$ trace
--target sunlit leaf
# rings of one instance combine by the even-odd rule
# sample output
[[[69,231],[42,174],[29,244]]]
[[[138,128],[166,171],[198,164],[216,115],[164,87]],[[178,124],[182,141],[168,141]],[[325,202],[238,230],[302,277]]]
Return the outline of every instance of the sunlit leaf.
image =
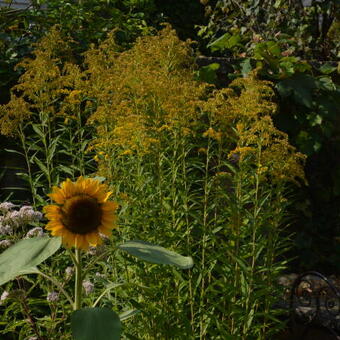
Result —
[[[125,243],[118,246],[120,249],[124,250],[130,254],[141,259],[151,263],[161,264],[174,265],[182,269],[190,269],[193,265],[193,261],[191,257],[186,257],[157,245],[142,241],[129,241]]]
[[[34,237],[36,238],[25,239],[18,242],[4,251],[4,252],[0,254],[0,285],[1,285],[11,280],[20,275],[37,272],[35,267],[44,261],[58,250],[61,245],[61,238],[57,237],[52,238],[46,237]]]

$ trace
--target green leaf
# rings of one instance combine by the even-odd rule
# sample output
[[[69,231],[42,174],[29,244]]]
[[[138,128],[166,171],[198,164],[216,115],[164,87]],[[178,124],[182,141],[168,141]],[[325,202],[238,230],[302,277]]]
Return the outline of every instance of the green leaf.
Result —
[[[40,169],[45,175],[48,179],[49,175],[49,173],[47,168],[39,158],[35,156],[34,158],[34,162],[37,164]]]
[[[228,33],[226,33],[214,41],[208,44],[207,47],[211,49],[212,52],[225,49],[225,44],[226,46],[228,39],[232,36]]]
[[[313,91],[317,86],[316,81],[312,76],[304,74],[297,74],[290,78],[279,82],[276,86],[278,90],[281,97],[287,97],[293,95],[294,100],[298,103],[310,108],[312,107],[313,99],[312,97]]]
[[[193,265],[193,261],[191,257],[187,257],[180,255],[177,253],[166,249],[160,246],[152,244],[147,242],[141,241],[135,240],[137,241],[129,241],[125,243],[118,246],[118,248],[124,250],[130,254],[141,259],[151,263],[160,264],[174,265],[182,269],[190,269]]]
[[[276,0],[274,4],[274,8],[277,9],[281,7],[283,2],[285,1],[281,0]]]
[[[71,326],[72,334],[75,340],[119,340],[121,332],[121,323],[118,315],[113,311],[107,308],[97,308],[84,308],[76,311],[72,313],[71,318]]]
[[[226,49],[230,49],[240,44],[241,40],[241,39],[240,35],[231,35],[228,33],[226,33],[216,40],[212,42],[207,45],[211,50],[212,52],[217,51],[222,51]]]
[[[241,67],[241,72],[243,77],[247,76],[248,74],[252,69],[251,61],[250,58],[246,58],[248,59],[243,60],[240,65]]]
[[[241,43],[241,39],[240,35],[234,35],[230,37],[227,42],[226,47],[226,48],[230,49],[234,47],[235,46],[239,45],[240,41]]]
[[[310,123],[311,126],[314,126],[321,125],[323,121],[322,116],[320,116],[320,115],[313,112],[311,114],[307,114],[306,119],[307,117],[307,119]]]
[[[322,65],[319,69],[321,73],[325,74],[329,74],[337,70],[337,67],[332,65],[331,63],[327,63],[326,61],[326,63]]]
[[[4,150],[7,152],[12,153],[18,154],[24,157],[26,156],[23,154],[23,153],[16,150],[8,149],[5,148]]]
[[[277,57],[277,58],[281,57],[281,50],[279,46],[276,42],[272,41],[268,41],[266,42],[261,42],[257,44],[256,45],[254,49],[254,58],[258,60],[263,60],[263,59],[267,60],[267,61],[273,57]]]
[[[74,170],[69,167],[65,166],[60,164],[61,165],[57,165],[59,166],[57,167],[60,172],[63,172],[71,176],[75,175],[74,174]]]
[[[39,137],[40,137],[43,141],[46,137],[44,133],[40,128],[38,124],[32,124],[32,127],[33,129]]]
[[[101,183],[107,180],[106,179],[106,178],[102,176],[96,176],[94,177],[93,178],[93,179],[99,181]]]
[[[216,71],[220,68],[220,64],[217,63],[213,63],[206,66],[201,67],[198,72],[198,76],[199,80],[212,84],[213,84],[216,82],[217,78]]]
[[[336,89],[336,87],[332,80],[329,76],[321,76],[323,77],[319,77],[317,83],[318,88],[319,88],[326,91],[335,91]]]
[[[131,310],[126,311],[120,314],[119,315],[120,321],[123,321],[130,318],[135,315],[141,312],[140,311],[140,310],[135,309],[131,309]]]
[[[37,237],[35,238],[25,239],[18,242],[0,254],[0,285],[12,280],[16,277],[24,274],[35,273],[37,269],[35,267],[52,255],[61,247],[61,238],[53,237],[55,238],[43,237]]]
[[[281,60],[279,65],[282,70],[285,74],[285,76],[290,76],[294,74],[295,72],[295,64],[288,60],[283,61]]]

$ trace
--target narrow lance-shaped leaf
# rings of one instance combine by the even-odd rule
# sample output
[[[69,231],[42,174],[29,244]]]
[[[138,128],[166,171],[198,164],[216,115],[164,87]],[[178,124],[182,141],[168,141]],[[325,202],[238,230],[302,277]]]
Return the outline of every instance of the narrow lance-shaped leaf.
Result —
[[[142,311],[135,309],[132,309],[128,310],[120,314],[119,315],[120,321],[123,321],[128,319],[134,316],[135,315],[140,313]]]
[[[182,269],[190,269],[193,265],[193,261],[191,257],[186,257],[179,254],[173,251],[168,250],[160,246],[152,244],[147,242],[141,241],[135,240],[137,241],[129,241],[117,247],[121,249],[129,253],[129,254],[151,263],[161,264],[174,265]]]
[[[34,273],[37,271],[36,266],[41,263],[56,252],[61,247],[61,239],[56,237],[52,238],[46,237],[37,237],[35,238],[25,239],[18,242],[4,251],[4,252],[0,254],[0,285],[1,285],[11,280],[20,275]]]

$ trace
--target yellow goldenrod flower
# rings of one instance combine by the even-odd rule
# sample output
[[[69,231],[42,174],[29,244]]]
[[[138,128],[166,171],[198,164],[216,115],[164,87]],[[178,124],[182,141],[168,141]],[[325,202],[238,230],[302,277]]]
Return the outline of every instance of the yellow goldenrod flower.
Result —
[[[205,148],[200,148],[196,151],[198,151],[198,153],[205,154],[207,153],[207,149]]]
[[[48,195],[57,204],[45,206],[44,211],[49,221],[45,228],[50,231],[53,236],[61,236],[64,245],[68,247],[74,247],[87,250],[89,246],[96,246],[102,243],[100,233],[110,237],[112,230],[115,226],[117,203],[107,200],[112,193],[107,191],[107,186],[94,179],[79,177],[76,182],[72,182],[69,178],[58,187],[53,187],[52,193]]]
[[[221,141],[222,137],[222,133],[220,132],[215,131],[214,129],[210,127],[208,130],[203,133],[203,137],[209,137],[218,141]]]
[[[133,151],[129,149],[127,149],[123,151],[119,154],[122,156],[123,155],[129,155],[133,154]]]

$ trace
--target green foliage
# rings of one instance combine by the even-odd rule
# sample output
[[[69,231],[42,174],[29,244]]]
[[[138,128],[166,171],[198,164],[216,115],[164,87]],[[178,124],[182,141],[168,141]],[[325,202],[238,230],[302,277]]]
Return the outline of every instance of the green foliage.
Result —
[[[33,57],[21,63],[23,73],[9,103],[1,107],[1,132],[20,139],[28,167],[27,177],[38,206],[44,204],[45,194],[63,178],[93,173],[92,158],[98,163],[97,176],[107,178],[111,190],[119,203],[119,237],[124,243],[119,247],[128,253],[118,251],[114,244],[107,242],[92,255],[85,254],[83,277],[79,276],[81,263],[77,254],[72,256],[76,270],[76,306],[80,307],[81,279],[94,282],[93,293],[84,296],[84,304],[97,309],[83,311],[92,321],[93,312],[104,313],[103,308],[135,316],[126,320],[123,333],[129,339],[182,339],[186,338],[211,339],[265,339],[277,333],[284,326],[273,307],[280,295],[277,279],[287,263],[279,259],[289,247],[290,239],[281,235],[285,225],[286,205],[286,182],[304,182],[302,167],[305,158],[289,144],[287,135],[275,128],[272,117],[276,111],[272,83],[258,80],[252,71],[247,78],[237,79],[228,88],[219,90],[210,84],[196,81],[190,42],[181,42],[168,24],[159,34],[138,39],[131,49],[123,51],[116,45],[113,32],[98,47],[92,46],[84,56],[85,63],[80,66],[74,63],[67,40],[55,28],[38,44]],[[69,327],[67,301],[71,299],[65,288],[71,279],[64,277],[68,259],[63,252],[50,259],[51,267],[43,265],[39,274],[47,278],[55,277],[64,295],[59,303],[49,301],[47,313],[43,307],[21,312],[17,306],[27,307],[27,296],[13,307],[14,317],[7,316],[12,332],[19,333],[15,325],[19,315],[51,314],[51,318],[35,319],[36,331],[32,325],[20,331],[25,335],[50,333],[58,328],[64,334]],[[72,322],[77,337],[82,337],[84,329],[77,320]],[[192,266],[192,259],[175,254],[173,250],[191,255],[196,266]],[[138,261],[129,254],[148,260],[151,264]],[[153,263],[174,264],[178,266],[157,266]],[[207,70],[210,74],[217,69],[214,65]],[[31,282],[28,287],[36,287],[41,281],[35,283]],[[190,269],[185,272],[179,271],[177,267]],[[147,243],[129,240],[144,239]],[[250,69],[245,62],[243,70]]]
[[[265,5],[261,1],[255,0],[245,0],[237,2],[230,0],[218,0],[216,1],[204,1],[206,8],[206,14],[208,18],[208,25],[200,27],[199,35],[209,40],[210,45],[227,34],[235,36],[241,35],[243,42],[243,51],[250,51],[253,47],[253,43],[260,40],[266,42],[270,40],[283,40],[288,45],[293,45],[297,55],[302,55],[303,58],[314,59],[327,58],[331,60],[336,60],[340,41],[339,38],[332,33],[336,28],[339,22],[339,5],[336,0],[324,1],[312,1],[310,6],[303,6],[302,1],[294,2],[289,2],[274,0],[266,1]],[[229,47],[223,46],[231,50],[233,46]]]
[[[241,39],[240,35],[231,35],[228,32],[221,36],[221,37],[207,45],[207,47],[211,49],[212,52],[219,51],[223,51],[226,49],[232,49],[236,46],[243,46],[240,44],[241,40]]]
[[[311,1],[309,5],[303,6],[303,2],[268,1],[264,3],[254,0],[228,1],[204,1],[208,23],[200,28],[199,34],[205,41],[200,48],[208,55],[227,57],[226,61],[232,70],[228,75],[228,79],[218,78],[216,83],[224,86],[233,79],[246,76],[255,68],[261,78],[274,81],[278,96],[279,112],[274,119],[277,127],[289,134],[290,141],[302,152],[309,156],[306,168],[307,177],[310,186],[300,191],[301,206],[294,212],[298,217],[291,230],[297,229],[296,244],[296,251],[293,255],[301,258],[298,262],[302,270],[318,269],[332,272],[337,271],[339,256],[337,238],[340,231],[338,227],[340,215],[337,213],[340,197],[337,189],[340,164],[336,155],[340,153],[338,140],[339,130],[339,62],[339,1]],[[241,36],[241,43],[233,46],[227,46],[219,43],[229,36]]]
[[[336,55],[339,45],[339,40],[327,36],[332,24],[338,22],[337,11],[338,5],[335,1],[313,2],[311,6],[304,7],[296,3],[285,3],[278,1],[269,1],[264,8],[258,1],[243,1],[237,6],[231,1],[222,2],[218,0],[213,11],[209,15],[210,21],[208,25],[201,28],[201,35],[211,38],[207,46],[213,52],[217,52],[221,55],[231,55],[235,58],[233,67],[235,71],[230,77],[244,76],[251,69],[257,68],[259,73],[263,78],[275,81],[280,97],[281,115],[278,126],[289,134],[294,144],[298,146],[302,152],[310,155],[320,150],[322,146],[335,132],[336,118],[339,112],[339,86],[335,62],[324,62],[325,58],[332,61],[337,59]],[[323,21],[322,28],[316,29],[321,16]],[[227,31],[216,40],[216,35],[223,31]],[[321,59],[321,63],[316,62]]]
[[[81,53],[87,49],[91,43],[95,43],[102,40],[111,29],[117,29],[117,38],[122,45],[127,45],[139,35],[148,32],[147,22],[154,7],[152,2],[133,2],[126,0],[112,1],[100,0],[95,3],[91,0],[73,1],[44,0],[35,2],[35,5],[23,11],[0,8],[0,59],[1,73],[0,88],[1,92],[0,103],[8,100],[8,90],[17,80],[21,73],[20,69],[14,69],[15,65],[25,57],[29,56],[33,49],[33,44],[45,35],[53,26],[58,25],[65,36],[71,37],[73,41],[73,57],[81,59]]]
[[[34,205],[43,205],[46,201],[45,197],[52,187],[67,177],[74,178],[94,168],[94,163],[92,154],[85,152],[90,141],[91,128],[85,126],[86,122],[87,107],[84,108],[82,102],[88,99],[78,92],[71,91],[76,87],[81,75],[81,70],[69,61],[69,48],[58,30],[54,29],[51,33],[39,42],[32,58],[25,59],[19,66],[23,71],[18,83],[11,91],[11,99],[7,104],[0,106],[1,123],[0,128],[3,135],[16,138],[20,151],[10,150],[22,156],[26,164],[27,172],[17,173],[21,178],[26,181],[29,187]],[[62,57],[61,52],[66,53]]]
[[[127,239],[143,239],[165,246],[175,244],[180,253],[191,254],[196,265],[186,274],[171,268],[175,276],[168,280],[170,269],[148,265],[123,256],[130,269],[119,268],[125,279],[137,284],[137,292],[129,292],[131,305],[143,311],[130,320],[126,327],[126,333],[130,338],[155,339],[209,338],[214,339],[238,338],[245,339],[264,339],[278,332],[282,325],[272,308],[274,301],[280,294],[276,284],[277,275],[285,268],[285,262],[277,259],[289,246],[289,239],[281,236],[285,216],[284,181],[302,179],[301,164],[304,158],[288,143],[287,136],[274,128],[270,116],[276,111],[272,99],[274,92],[270,86],[251,77],[234,82],[231,88],[218,90],[211,86],[194,81],[189,57],[191,53],[188,45],[179,41],[172,30],[167,27],[155,37],[139,39],[134,47],[127,52],[115,54],[114,45],[108,41],[87,55],[87,64],[90,74],[90,83],[96,84],[91,92],[97,97],[97,107],[91,119],[97,126],[97,138],[93,144],[97,151],[100,175],[109,178],[116,196],[121,200],[120,222],[122,238]]]

